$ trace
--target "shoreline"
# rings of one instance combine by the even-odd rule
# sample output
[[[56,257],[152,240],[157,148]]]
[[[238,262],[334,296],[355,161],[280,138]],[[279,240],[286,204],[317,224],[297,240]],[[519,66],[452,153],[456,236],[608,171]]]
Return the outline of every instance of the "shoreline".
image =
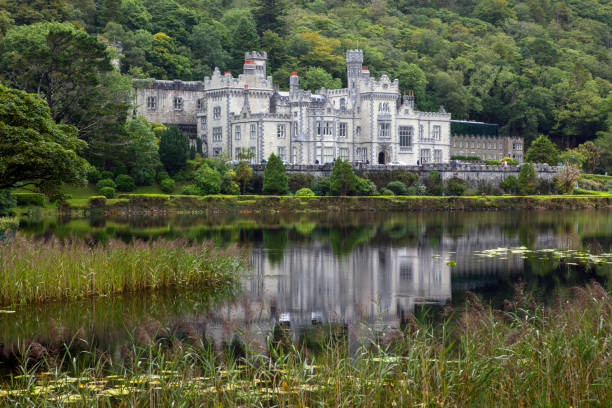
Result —
[[[147,194],[123,194],[117,199],[107,199],[103,197],[93,197],[85,202],[64,204],[57,209],[58,214],[91,213],[102,213],[106,215],[128,214],[205,213],[280,213],[286,212],[303,213],[332,212],[383,212],[420,211],[531,210],[571,210],[612,208],[612,194],[592,195],[509,196],[385,196],[381,197],[339,196],[309,197],[279,196],[259,196],[253,195],[231,196],[218,195],[210,196],[194,196]]]

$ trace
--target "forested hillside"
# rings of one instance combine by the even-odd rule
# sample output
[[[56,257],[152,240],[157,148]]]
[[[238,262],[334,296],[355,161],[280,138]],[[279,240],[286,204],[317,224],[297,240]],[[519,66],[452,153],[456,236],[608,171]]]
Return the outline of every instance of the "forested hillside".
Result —
[[[256,49],[268,51],[270,73],[281,87],[287,87],[290,71],[299,71],[304,88],[340,87],[345,80],[344,52],[350,48],[364,48],[365,63],[375,75],[385,74],[399,78],[402,91],[415,90],[417,108],[436,111],[441,104],[457,118],[499,123],[504,133],[523,135],[531,142],[539,133],[547,135],[562,148],[576,145],[599,136],[612,140],[610,133],[612,102],[612,6],[609,0],[374,0],[368,1],[352,0],[233,0],[0,0],[0,36],[5,37],[2,49],[5,69],[9,53],[23,54],[20,43],[34,32],[37,26],[19,27],[46,21],[67,22],[85,30],[104,44],[121,42],[123,46],[122,72],[135,77],[198,80],[211,73],[214,66],[237,73],[241,70],[244,51]],[[16,87],[23,87],[23,82],[5,73],[3,80]],[[37,89],[30,82],[30,91]]]

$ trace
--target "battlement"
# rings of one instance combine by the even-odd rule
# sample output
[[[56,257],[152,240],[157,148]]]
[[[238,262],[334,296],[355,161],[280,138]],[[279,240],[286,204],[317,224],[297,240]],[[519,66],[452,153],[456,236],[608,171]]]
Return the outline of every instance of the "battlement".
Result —
[[[274,91],[273,80],[271,76],[265,77],[259,75],[241,74],[237,77],[234,77],[231,72],[226,72],[222,75],[218,68],[215,68],[212,77],[205,77],[203,84],[206,90],[209,90],[223,88],[244,88],[261,90]]]
[[[347,50],[346,53],[346,60],[347,64],[352,63],[357,63],[361,65],[363,61],[363,50],[359,49],[355,49],[353,50]]]
[[[267,52],[259,53],[257,51],[253,51],[251,52],[246,52],[245,55],[245,61],[250,60],[267,60]]]
[[[137,89],[153,89],[168,90],[191,91],[204,91],[204,83],[200,81],[192,81],[170,80],[158,80],[151,78],[147,79],[132,79],[133,86]]]

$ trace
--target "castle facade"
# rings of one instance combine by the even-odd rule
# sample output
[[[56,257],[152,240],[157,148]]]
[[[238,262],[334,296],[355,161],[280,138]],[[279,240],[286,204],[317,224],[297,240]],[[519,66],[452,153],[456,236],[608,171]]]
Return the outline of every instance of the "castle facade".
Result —
[[[398,79],[391,81],[386,74],[375,80],[363,62],[363,50],[348,50],[346,54],[348,89],[322,89],[314,93],[299,88],[299,76],[294,72],[289,79],[289,91],[279,91],[270,76],[266,76],[267,55],[254,52],[245,54],[243,73],[235,77],[229,72],[221,73],[218,68],[202,82],[135,80],[137,113],[145,116],[151,122],[176,125],[190,136],[194,145],[199,138],[206,156],[226,155],[235,160],[241,149],[250,149],[254,154],[253,161],[257,163],[274,153],[290,164],[323,164],[332,162],[339,157],[348,161],[381,164],[396,162],[407,164],[422,164],[432,162],[448,162],[450,158],[450,115],[441,108],[439,112],[422,112],[414,110],[414,95],[401,95]]]

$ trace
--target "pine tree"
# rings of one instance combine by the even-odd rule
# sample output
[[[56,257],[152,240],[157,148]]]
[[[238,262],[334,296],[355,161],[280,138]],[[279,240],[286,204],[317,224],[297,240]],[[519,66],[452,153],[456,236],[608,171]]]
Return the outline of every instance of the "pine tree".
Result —
[[[525,161],[532,163],[547,163],[551,165],[556,165],[558,158],[558,151],[556,147],[552,141],[547,137],[541,134],[537,139],[533,141],[531,145],[526,152]]]
[[[233,58],[234,68],[238,69],[242,67],[242,63],[245,52],[248,52],[258,50],[260,45],[260,39],[254,22],[252,18],[245,16],[241,17],[232,34],[232,54]]]
[[[518,181],[518,185],[520,193],[524,195],[529,195],[535,193],[537,186],[538,179],[536,171],[532,163],[524,163],[520,169]]]
[[[266,194],[285,194],[288,190],[288,178],[285,171],[285,168],[280,157],[272,153],[269,158],[265,168],[264,175],[263,192]]]

